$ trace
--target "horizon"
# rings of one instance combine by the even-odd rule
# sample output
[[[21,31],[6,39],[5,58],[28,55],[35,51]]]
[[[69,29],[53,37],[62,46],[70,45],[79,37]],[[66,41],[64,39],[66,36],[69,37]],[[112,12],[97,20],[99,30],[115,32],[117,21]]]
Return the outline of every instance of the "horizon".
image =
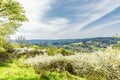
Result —
[[[26,15],[29,20],[28,22],[23,23],[23,25],[17,30],[19,31],[15,33],[17,34],[12,35],[11,38],[14,39],[21,35],[25,37],[27,38],[25,39],[50,39],[54,40],[59,39],[72,39],[81,38],[81,39],[85,38],[104,37],[111,37],[116,34],[120,34],[120,26],[119,28],[120,22],[120,0],[97,0],[69,0],[65,1],[61,0],[43,0],[45,1],[37,0],[15,0],[21,3],[24,8],[26,12]],[[29,7],[28,5],[29,3]]]
[[[78,39],[82,39],[80,40],[85,39],[90,39],[103,38],[116,38],[112,36],[113,37],[94,37],[82,38],[67,38],[61,39],[63,38],[59,39],[61,38],[57,39],[25,39],[28,40],[70,40],[74,39],[72,40]],[[17,39],[12,39],[14,41]]]

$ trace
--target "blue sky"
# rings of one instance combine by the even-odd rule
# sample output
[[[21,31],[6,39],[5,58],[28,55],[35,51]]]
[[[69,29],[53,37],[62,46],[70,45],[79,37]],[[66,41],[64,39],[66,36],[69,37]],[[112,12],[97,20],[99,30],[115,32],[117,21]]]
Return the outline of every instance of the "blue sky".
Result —
[[[17,34],[11,36],[13,39],[20,35],[24,36],[28,39],[64,39],[81,38],[100,37],[105,37],[112,36],[115,34],[120,34],[120,0],[16,0],[18,1],[22,4],[26,12],[26,16],[28,17],[29,21],[24,23],[23,24],[18,30],[19,31],[15,33]]]

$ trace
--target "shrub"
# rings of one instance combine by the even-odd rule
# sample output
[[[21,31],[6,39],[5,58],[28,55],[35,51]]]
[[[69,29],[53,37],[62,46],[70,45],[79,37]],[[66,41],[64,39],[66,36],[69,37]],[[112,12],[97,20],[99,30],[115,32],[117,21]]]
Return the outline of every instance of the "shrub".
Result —
[[[119,51],[120,47],[120,41],[118,41],[116,45],[115,43],[112,47],[115,49],[118,49]]]
[[[5,43],[4,39],[1,35],[0,38],[0,53],[2,53],[6,52],[5,48],[3,47]]]
[[[11,52],[12,52],[14,47],[12,43],[9,42],[11,41],[6,41],[2,40],[4,41],[0,41],[0,53]]]
[[[40,49],[37,50],[33,48],[29,48],[26,47],[22,48],[14,48],[13,52],[18,58],[25,57],[23,58],[33,57],[37,55],[44,55],[48,52],[44,49],[40,50]]]
[[[49,47],[48,49],[47,47],[47,54],[50,55],[54,55],[59,54],[57,52],[57,48],[53,47]]]
[[[9,52],[12,53],[14,48],[14,45],[11,43],[9,42],[5,44],[4,47],[8,53]]]
[[[116,51],[112,50],[106,50],[106,51],[90,53],[91,54],[86,53],[82,54],[79,54],[67,56],[58,55],[54,56],[37,56],[32,58],[28,58],[27,61],[27,63],[34,67],[34,69],[35,69],[37,73],[41,73],[42,70],[51,71],[55,71],[60,72],[67,71],[72,74],[77,75],[81,77],[85,77],[89,80],[119,80],[120,78],[120,56],[119,51],[116,55]]]
[[[76,54],[74,52],[67,50],[63,48],[61,48],[58,50],[58,54],[59,53],[65,56],[66,55],[71,55]]]
[[[37,45],[34,45],[29,47],[32,48],[36,50],[40,50],[41,48],[41,47]]]
[[[59,54],[62,54],[64,56],[68,55],[72,55],[75,54],[75,53],[69,50],[67,50],[63,48],[59,48],[59,49],[55,47],[48,47],[47,50],[47,54],[51,56]]]
[[[3,53],[7,51],[2,47],[0,47],[0,53]]]

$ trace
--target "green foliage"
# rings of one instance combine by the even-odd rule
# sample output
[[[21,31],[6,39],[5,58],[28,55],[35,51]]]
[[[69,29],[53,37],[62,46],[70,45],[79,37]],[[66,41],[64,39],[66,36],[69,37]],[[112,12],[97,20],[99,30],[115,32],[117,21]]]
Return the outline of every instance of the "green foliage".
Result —
[[[57,48],[55,47],[48,47],[47,49],[47,53],[48,55],[52,55],[59,54],[57,52]]]
[[[79,42],[77,43],[72,43],[72,45],[74,45],[79,46],[77,45],[82,46],[83,44],[83,42]]]
[[[0,53],[3,53],[7,51],[2,47],[0,45]]]
[[[27,21],[27,19],[25,15],[25,11],[24,11],[22,6],[17,1],[13,0],[0,0],[0,17],[1,15],[0,22],[0,47],[1,51],[0,52],[4,52],[5,50],[4,46],[6,42],[6,38],[8,38],[8,35],[12,34],[16,31],[16,27],[17,29],[22,23],[23,22]]]
[[[18,61],[15,60],[11,60],[13,61],[9,61],[3,64],[5,65],[1,66],[0,67],[0,80],[40,80],[38,76],[34,71],[34,69],[29,66],[25,64],[24,64],[22,60],[16,60]]]
[[[120,41],[117,41],[117,44],[114,44],[113,47],[115,49],[120,49]],[[114,37],[119,39],[120,37],[117,33]]]
[[[0,20],[0,34],[3,35],[12,34],[15,30],[17,28],[21,25],[21,23],[27,20],[25,16],[25,13],[22,6],[21,7],[21,3],[20,5],[17,1],[13,0],[0,0],[0,14],[3,19]]]
[[[79,78],[70,74],[71,73],[65,72],[60,72],[62,73],[57,72],[53,72],[43,71],[41,75],[40,80],[84,80],[86,79]]]
[[[59,53],[65,56],[66,55],[71,55],[75,54],[75,53],[69,50],[63,49],[65,48],[61,48],[58,50],[58,54]]]
[[[14,45],[11,43],[7,41],[3,40],[1,40],[0,43],[0,53],[11,52],[13,51]]]
[[[0,53],[7,51],[3,48],[5,42],[4,41],[3,36],[0,36]]]
[[[14,45],[12,43],[8,42],[4,45],[4,47],[8,53],[9,52],[12,53],[14,48]]]
[[[112,37],[119,38],[120,38],[120,36],[117,34],[116,34]]]
[[[36,45],[31,45],[30,48],[32,48],[36,50],[38,50],[42,49],[40,46]]]
[[[61,54],[65,56],[70,55],[76,54],[75,53],[69,50],[67,50],[63,48],[50,47],[47,48],[47,53],[48,55],[52,55]]]
[[[118,42],[116,45],[115,43],[112,47],[115,49],[118,49],[119,51],[120,47],[120,44]]]
[[[96,51],[100,50],[100,48],[92,46],[91,47],[92,50]]]
[[[24,59],[21,59],[17,60],[12,60],[8,61],[5,63],[3,64],[5,65],[0,66],[0,80],[86,80],[81,78],[80,78],[70,74],[71,73],[65,72],[54,72],[56,71],[52,72],[46,71],[43,70],[41,74],[36,74],[34,71],[34,69],[25,63],[24,64]]]

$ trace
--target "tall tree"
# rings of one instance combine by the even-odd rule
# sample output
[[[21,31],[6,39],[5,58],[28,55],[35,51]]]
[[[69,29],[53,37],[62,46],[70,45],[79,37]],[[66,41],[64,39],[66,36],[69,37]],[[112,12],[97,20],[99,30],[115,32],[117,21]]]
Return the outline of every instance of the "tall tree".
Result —
[[[14,33],[18,27],[20,27],[22,23],[23,22],[27,21],[27,19],[25,15],[25,11],[23,9],[22,5],[18,2],[14,0],[0,0],[0,51],[1,49],[0,53],[3,49],[4,52],[4,48],[5,38]]]

